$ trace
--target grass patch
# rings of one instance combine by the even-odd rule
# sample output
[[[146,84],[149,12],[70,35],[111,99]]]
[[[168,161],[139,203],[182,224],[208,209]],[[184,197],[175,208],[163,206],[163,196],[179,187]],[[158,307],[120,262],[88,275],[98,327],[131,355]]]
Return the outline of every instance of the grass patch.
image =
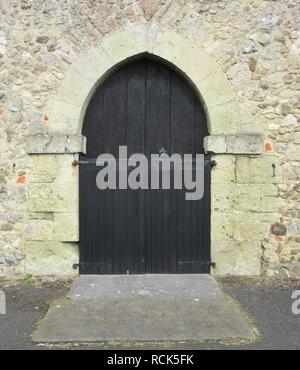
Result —
[[[27,273],[24,279],[24,282],[27,284],[33,284],[34,280],[33,282],[33,278],[32,274],[28,273],[28,275]]]

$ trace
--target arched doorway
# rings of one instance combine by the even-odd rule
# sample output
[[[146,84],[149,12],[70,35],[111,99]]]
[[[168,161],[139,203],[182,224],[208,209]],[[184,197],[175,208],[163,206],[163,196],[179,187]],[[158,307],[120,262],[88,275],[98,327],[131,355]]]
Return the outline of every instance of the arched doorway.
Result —
[[[208,273],[210,264],[210,166],[206,162],[205,169],[205,190],[203,199],[195,201],[186,201],[184,190],[130,190],[99,190],[96,185],[96,176],[99,169],[95,165],[96,158],[102,153],[110,153],[118,158],[119,146],[127,146],[128,156],[134,153],[141,153],[147,156],[163,152],[185,154],[203,154],[203,138],[208,135],[204,110],[190,83],[174,70],[160,61],[143,58],[123,65],[115,71],[98,87],[87,108],[83,128],[83,134],[87,139],[87,155],[81,155],[79,180],[80,192],[80,274],[200,273]]]

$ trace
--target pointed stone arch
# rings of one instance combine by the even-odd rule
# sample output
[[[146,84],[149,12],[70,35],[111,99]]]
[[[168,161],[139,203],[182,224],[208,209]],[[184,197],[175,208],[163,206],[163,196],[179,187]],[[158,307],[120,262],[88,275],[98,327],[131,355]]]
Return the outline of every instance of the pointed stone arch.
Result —
[[[160,31],[154,26],[140,25],[132,25],[125,29],[114,32],[102,38],[97,48],[90,49],[71,66],[58,90],[56,97],[50,103],[47,110],[49,121],[49,134],[81,135],[83,118],[88,104],[95,90],[107,75],[118,65],[128,59],[146,53],[150,54],[161,59],[170,64],[188,78],[195,88],[205,108],[210,136],[231,133],[238,133],[241,129],[240,118],[238,104],[229,82],[220,67],[206,51],[200,47],[192,40],[174,31]]]

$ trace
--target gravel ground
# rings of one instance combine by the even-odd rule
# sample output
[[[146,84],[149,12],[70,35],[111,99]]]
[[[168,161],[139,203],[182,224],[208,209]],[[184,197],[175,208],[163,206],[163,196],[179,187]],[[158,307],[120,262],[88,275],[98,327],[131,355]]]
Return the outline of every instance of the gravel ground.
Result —
[[[44,317],[52,300],[65,295],[70,287],[70,281],[42,282],[20,282],[13,285],[0,282],[0,288],[5,291],[7,302],[7,315],[0,315],[0,349],[82,349],[168,349],[172,350],[221,349],[300,349],[300,315],[294,316],[291,310],[292,301],[291,297],[293,290],[300,290],[300,280],[286,280],[235,278],[218,279],[224,292],[234,298],[240,305],[248,317],[259,331],[261,336],[257,342],[252,344],[240,343],[167,343],[153,344],[149,343],[139,344],[125,343],[121,344],[115,343],[105,344],[101,343],[97,344],[57,345],[53,346],[39,345],[32,343],[31,336],[36,324]]]

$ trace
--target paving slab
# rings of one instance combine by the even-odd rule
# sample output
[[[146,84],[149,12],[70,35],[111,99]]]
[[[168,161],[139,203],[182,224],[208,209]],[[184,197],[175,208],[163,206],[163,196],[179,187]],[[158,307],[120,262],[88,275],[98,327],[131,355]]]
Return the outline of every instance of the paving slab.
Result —
[[[98,276],[83,276],[76,280],[73,284],[67,298],[54,302],[39,327],[33,335],[33,341],[50,343],[71,342],[141,341],[154,341],[222,340],[239,338],[249,340],[255,339],[255,335],[245,320],[237,305],[230,299],[224,296],[214,278],[208,275],[128,275]]]
[[[253,340],[254,335],[250,328],[244,321],[238,308],[232,301],[223,299],[197,300],[177,299],[171,300],[159,298],[153,299],[138,297],[140,298],[124,299],[118,301],[109,299],[105,300],[86,300],[76,301],[68,300],[64,303],[56,304],[50,309],[40,327],[33,337],[34,342],[92,342],[115,341],[159,341],[170,340],[174,341],[191,340],[220,340],[238,338]]]
[[[162,297],[168,299],[179,298],[188,298],[209,299],[222,298],[223,295],[215,279],[211,276],[207,274],[147,274],[145,275],[84,275],[74,281],[69,294],[69,298],[77,300],[86,299],[123,299],[132,298],[140,296],[151,297]]]

